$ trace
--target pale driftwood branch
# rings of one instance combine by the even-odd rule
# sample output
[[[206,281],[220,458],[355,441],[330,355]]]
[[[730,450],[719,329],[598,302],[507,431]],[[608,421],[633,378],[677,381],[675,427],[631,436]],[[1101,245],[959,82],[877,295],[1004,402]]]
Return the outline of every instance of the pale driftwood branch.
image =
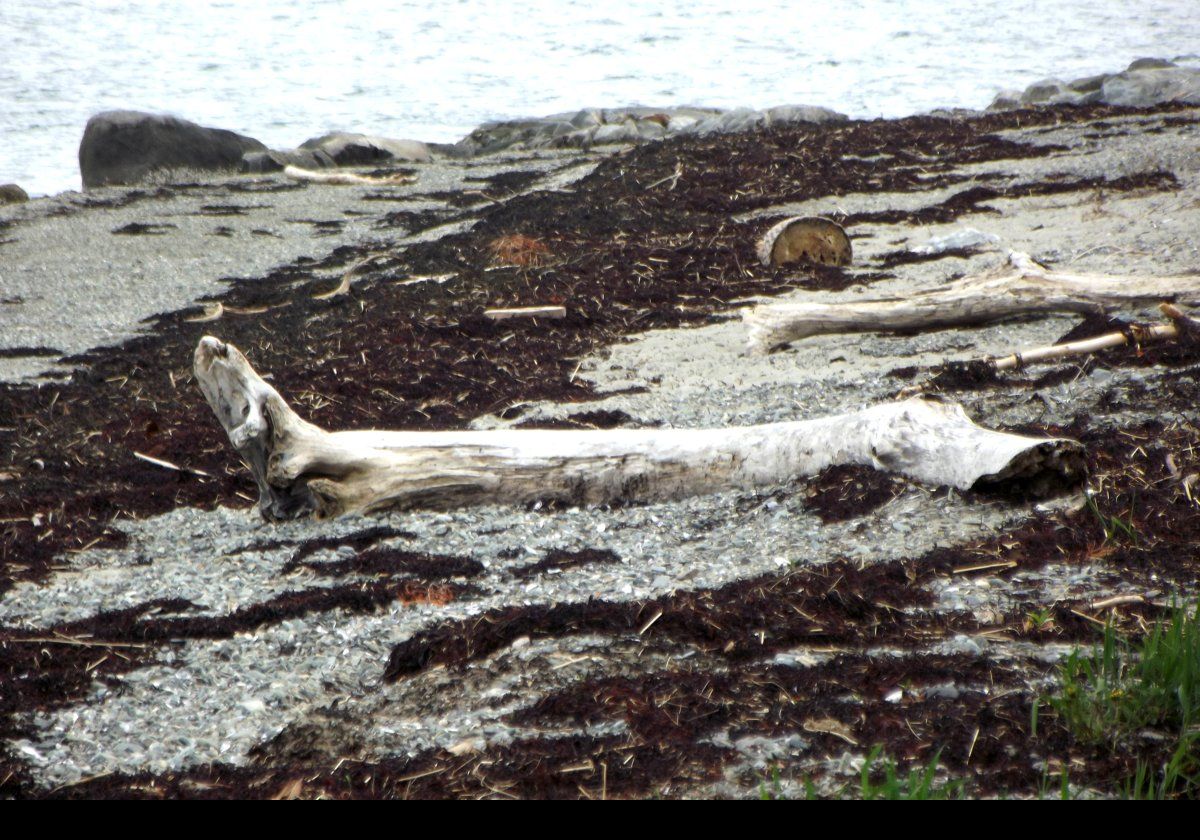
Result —
[[[1131,334],[1138,343],[1175,338],[1179,334],[1177,328],[1171,324],[1163,324],[1144,327],[1130,324],[1130,333],[1118,332],[1110,333],[1088,339],[1056,345],[1050,345],[1012,354],[999,358],[986,360],[996,370],[1004,370],[1023,367],[1027,365],[1071,356],[1091,354],[1102,350],[1127,344]]]
[[[485,310],[484,316],[492,320],[506,320],[514,318],[543,318],[560,319],[566,317],[566,307],[559,305],[524,307],[514,308],[498,308]]]
[[[290,304],[286,302],[271,306],[266,306],[242,308],[231,306],[226,306],[219,302],[203,304],[204,311],[202,315],[183,319],[190,323],[209,322],[219,320],[226,314],[239,315],[254,315],[261,314],[276,308],[281,308]]]
[[[359,175],[355,173],[334,171],[330,172],[304,169],[293,165],[288,165],[283,169],[283,174],[291,179],[305,182],[332,185],[398,186],[411,184],[417,182],[415,177],[406,175],[374,176]]]
[[[820,334],[925,330],[979,324],[1046,312],[1103,312],[1115,307],[1171,301],[1193,304],[1200,303],[1200,275],[1145,277],[1054,272],[1035,263],[1028,255],[1012,252],[1007,266],[992,272],[961,279],[939,290],[917,293],[906,297],[834,304],[807,303],[763,304],[744,311],[743,318],[749,329],[748,352],[766,352],[800,339]]]
[[[235,448],[251,467],[259,486],[261,515],[271,520],[314,514],[319,517],[386,508],[442,508],[482,503],[526,503],[542,499],[589,505],[617,500],[659,500],[774,483],[817,472],[832,464],[861,464],[902,473],[923,482],[965,489],[1001,482],[1021,482],[1035,492],[1079,484],[1085,475],[1082,445],[1067,439],[1036,439],[987,430],[971,422],[957,405],[919,399],[885,404],[830,418],[756,426],[713,429],[519,430],[443,432],[363,431],[327,432],[301,419],[233,346],[205,336],[195,352],[194,370],[200,386]]]
[[[1126,332],[1114,332],[1074,342],[1045,346],[1000,357],[987,357],[966,363],[987,365],[997,371],[1021,368],[1028,365],[1073,356],[1091,354],[1102,350],[1127,344],[1131,339],[1138,344],[1182,338],[1188,338],[1193,341],[1200,341],[1200,321],[1190,318],[1172,304],[1160,304],[1160,310],[1173,322],[1169,324],[1148,325],[1130,324]],[[901,388],[897,398],[904,398],[923,393],[931,382]]]

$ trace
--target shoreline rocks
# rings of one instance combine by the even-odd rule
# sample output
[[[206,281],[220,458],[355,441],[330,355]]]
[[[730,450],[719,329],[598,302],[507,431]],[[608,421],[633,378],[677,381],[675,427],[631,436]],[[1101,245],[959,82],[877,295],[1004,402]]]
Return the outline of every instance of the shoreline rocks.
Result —
[[[695,107],[665,108],[631,107],[607,109],[592,108],[538,118],[486,122],[456,143],[436,148],[454,158],[489,154],[510,149],[577,148],[651,141],[682,134],[730,133],[773,125],[800,122],[822,123],[848,121],[848,116],[824,107],[804,105],[784,105],[762,110],[743,108],[728,110]]]
[[[1131,107],[1148,107],[1166,102],[1200,104],[1200,59],[1190,58],[1188,65],[1151,57],[1134,60],[1123,72],[1084,77],[1068,82],[1053,78],[1037,81],[1022,91],[1010,90],[999,93],[988,107],[988,111],[1007,110],[1044,105],[1073,105],[1102,104]]]
[[[289,165],[312,170],[397,163],[429,163],[435,154],[453,158],[471,158],[512,150],[556,149],[638,144],[675,136],[731,133],[801,122],[816,123],[845,122],[850,118],[828,108],[806,105],[786,105],[758,110],[749,108],[721,109],[697,107],[657,108],[634,106],[619,108],[589,108],[542,117],[486,122],[453,144],[437,144],[340,131],[307,140],[292,150],[269,149],[256,139],[225,130],[205,127],[176,117],[129,111],[110,111],[97,114],[88,121],[78,152],[84,188],[138,184],[156,173],[179,171],[224,171],[259,174],[281,172]],[[986,110],[993,111],[1056,105],[1103,104],[1144,108],[1165,102],[1200,104],[1200,57],[1193,56],[1172,60],[1139,58],[1121,72],[1084,77],[1068,82],[1053,78],[1035,82],[1023,91],[1011,90],[1000,92]],[[0,203],[22,200],[0,192]]]
[[[305,169],[316,170],[346,166],[380,165],[401,162],[429,163],[433,160],[429,145],[417,140],[401,140],[349,132],[335,132],[307,140],[294,150],[272,150],[249,153],[243,157],[240,169],[242,173],[266,173],[282,171],[286,166],[295,166]]]

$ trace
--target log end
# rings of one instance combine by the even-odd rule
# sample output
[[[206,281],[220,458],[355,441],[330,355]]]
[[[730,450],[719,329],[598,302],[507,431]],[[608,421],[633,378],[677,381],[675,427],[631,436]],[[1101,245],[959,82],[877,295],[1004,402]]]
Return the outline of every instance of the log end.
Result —
[[[997,473],[981,476],[970,488],[975,491],[1021,499],[1048,499],[1081,491],[1088,476],[1086,449],[1078,441],[1062,438],[1046,440],[1021,452]]]
[[[793,217],[780,222],[766,232],[758,243],[757,254],[760,261],[766,267],[776,268],[795,263],[806,262],[824,265],[845,266],[852,262],[852,248],[850,240],[842,227],[829,219],[818,217]]]

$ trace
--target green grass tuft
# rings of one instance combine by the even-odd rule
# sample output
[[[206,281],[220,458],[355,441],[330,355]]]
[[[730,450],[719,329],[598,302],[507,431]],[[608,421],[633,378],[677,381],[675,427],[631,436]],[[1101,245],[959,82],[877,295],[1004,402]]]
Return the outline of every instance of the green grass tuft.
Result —
[[[1143,735],[1167,739],[1169,757],[1157,768],[1141,762],[1134,776],[1124,783],[1120,792],[1129,798],[1167,798],[1200,794],[1200,604],[1191,610],[1175,608],[1169,620],[1158,624],[1136,645],[1119,636],[1111,624],[1106,628],[1102,645],[1092,652],[1074,651],[1060,668],[1058,691],[1043,699],[1080,743],[1113,747],[1127,746]],[[1038,707],[1035,703],[1033,725],[1036,733]]]

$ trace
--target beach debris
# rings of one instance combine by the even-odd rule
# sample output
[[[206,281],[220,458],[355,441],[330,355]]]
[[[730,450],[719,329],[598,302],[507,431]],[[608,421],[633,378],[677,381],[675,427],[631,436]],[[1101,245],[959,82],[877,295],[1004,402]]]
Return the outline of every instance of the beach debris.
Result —
[[[171,462],[148,455],[133,450],[133,455],[137,458],[143,461],[162,468],[206,478],[211,478],[210,474],[198,469],[180,466]]]
[[[793,217],[782,221],[770,228],[760,239],[757,248],[757,255],[763,266],[776,268],[799,262],[807,262],[825,265],[844,266],[852,263],[852,246],[843,228],[831,220],[821,217]]]
[[[908,296],[831,304],[813,302],[765,304],[743,310],[743,319],[748,328],[747,353],[765,353],[806,337],[825,334],[927,330],[984,324],[1019,316],[1058,312],[1092,313],[1107,311],[1119,306],[1143,305],[1166,301],[1200,305],[1200,275],[1152,276],[1123,276],[1052,271],[1033,261],[1026,253],[1009,252],[1007,264],[995,270],[962,278],[941,288]]]
[[[393,256],[390,251],[383,251],[370,254],[355,262],[343,273],[338,286],[327,292],[312,295],[313,300],[325,300],[345,294],[349,292],[351,279],[363,269],[385,258],[389,258]]]
[[[853,736],[853,729],[844,723],[831,717],[811,718],[803,722],[802,727],[805,731],[816,734],[828,734],[839,738],[854,746],[858,746],[858,742]]]
[[[312,183],[331,185],[399,186],[412,184],[417,180],[415,176],[407,175],[373,176],[341,171],[320,171],[305,169],[292,165],[288,165],[282,170],[285,176],[294,180]]]
[[[1004,357],[986,360],[996,370],[1019,369],[1030,364],[1071,356],[1091,354],[1106,349],[1132,343],[1139,344],[1157,340],[1167,340],[1200,333],[1200,322],[1190,318],[1172,304],[1161,304],[1160,309],[1173,323],[1149,325],[1130,324],[1126,331],[1118,331],[1074,342],[1052,345],[1012,354]]]
[[[1067,438],[1036,438],[993,431],[974,424],[958,404],[920,398],[888,403],[825,418],[741,427],[698,429],[493,430],[485,431],[326,431],[300,418],[234,346],[209,336],[201,338],[194,355],[195,379],[233,445],[254,474],[260,493],[258,510],[271,521],[312,515],[318,518],[390,508],[442,508],[494,503],[527,504],[550,500],[582,506],[624,500],[655,501],[783,482],[798,476],[815,474],[836,463],[854,463],[897,472],[919,481],[963,489],[1018,483],[1031,495],[1047,495],[1079,487],[1087,472],[1083,445]]]
[[[976,248],[987,245],[997,245],[1001,242],[1001,238],[994,234],[989,234],[970,227],[963,227],[953,232],[942,236],[931,237],[926,243],[909,248],[910,253],[921,255],[931,255],[944,253],[949,251]]]
[[[484,316],[492,320],[503,320],[526,317],[545,318],[553,318],[557,319],[566,317],[566,307],[559,305],[551,305],[549,306],[537,306],[513,308],[498,308],[485,310]]]
[[[237,307],[225,305],[220,302],[203,304],[203,314],[183,319],[186,323],[201,323],[219,320],[226,314],[235,315],[255,315],[264,313],[270,310],[287,306],[287,302],[269,306],[247,307]]]
[[[496,264],[523,267],[536,267],[543,264],[550,253],[549,248],[541,240],[520,234],[509,234],[494,238],[487,246]]]

